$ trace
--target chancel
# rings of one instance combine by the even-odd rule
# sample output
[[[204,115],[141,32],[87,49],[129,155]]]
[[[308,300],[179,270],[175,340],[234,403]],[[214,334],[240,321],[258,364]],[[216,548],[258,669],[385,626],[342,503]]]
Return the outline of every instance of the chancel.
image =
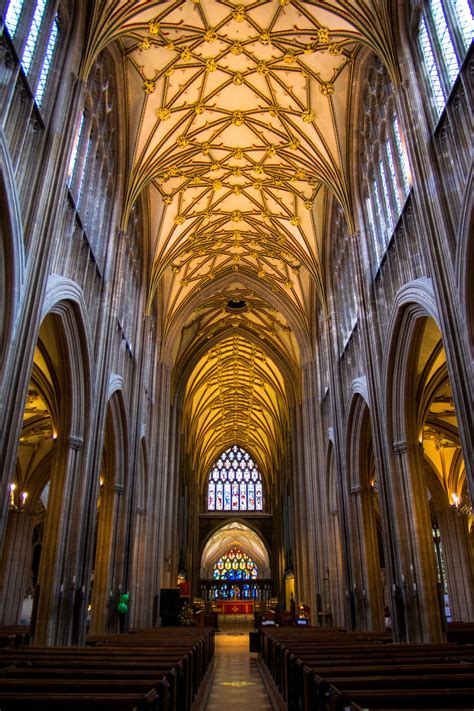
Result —
[[[284,625],[378,635],[388,643],[443,644],[453,630],[473,630],[474,362],[474,244],[472,236],[472,8],[469,0],[139,0],[2,0],[0,64],[0,240],[1,504],[0,621],[7,641],[24,628],[31,646],[80,648],[103,635],[131,636],[130,630],[153,631],[178,621],[185,600],[188,625],[202,619],[216,628],[228,615]],[[199,685],[195,679],[175,704],[191,705]],[[202,643],[202,676],[212,656],[210,642]]]

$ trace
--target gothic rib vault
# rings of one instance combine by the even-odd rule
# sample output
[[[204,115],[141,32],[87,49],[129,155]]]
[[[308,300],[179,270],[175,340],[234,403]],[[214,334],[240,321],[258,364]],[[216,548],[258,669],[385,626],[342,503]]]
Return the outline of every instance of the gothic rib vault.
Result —
[[[322,255],[325,250],[327,203],[332,196],[342,205],[349,227],[353,226],[349,144],[352,91],[361,47],[368,46],[382,58],[392,75],[396,77],[389,5],[381,0],[243,0],[172,0],[152,2],[118,0],[98,3],[83,67],[84,78],[101,50],[116,40],[122,51],[128,134],[125,157],[129,177],[122,217],[123,229],[138,197],[146,190],[150,236],[149,308],[156,299],[164,360],[174,365],[177,382],[187,373],[184,418],[188,451],[202,483],[211,463],[225,447],[237,442],[251,450],[266,477],[276,470],[284,449],[291,399],[298,396],[300,364],[311,357],[315,342],[313,317],[315,300],[325,301]]]

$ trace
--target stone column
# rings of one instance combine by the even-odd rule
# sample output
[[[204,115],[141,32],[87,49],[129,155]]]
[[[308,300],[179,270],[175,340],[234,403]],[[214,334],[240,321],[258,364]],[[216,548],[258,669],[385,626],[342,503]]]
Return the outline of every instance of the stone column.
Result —
[[[113,631],[119,631],[115,629],[118,618],[115,607],[118,601],[119,591],[118,587],[122,581],[117,579],[117,551],[120,545],[118,534],[119,521],[122,497],[124,490],[123,485],[110,485],[106,486],[105,495],[99,515],[92,599],[92,610],[90,631],[94,633]]]
[[[469,520],[468,516],[460,511],[454,506],[448,506],[437,512],[438,523],[440,531],[447,577],[448,593],[453,621],[474,621],[474,566],[473,555],[468,526]]]
[[[27,587],[31,580],[32,539],[35,516],[26,507],[19,509],[10,509],[7,522],[0,572],[0,620],[2,625],[15,625],[20,623],[23,601]]]
[[[83,439],[73,436],[68,436],[57,442],[52,464],[50,486],[41,557],[38,587],[36,592],[37,606],[33,638],[35,644],[70,644],[72,638],[75,600],[78,584],[78,554],[80,546],[80,527],[79,522],[82,517],[81,499],[78,495],[82,489],[82,461]]]
[[[396,511],[396,522],[400,553],[399,567],[400,571],[400,592],[405,612],[407,641],[413,642],[442,640],[443,639],[437,589],[437,580],[433,547],[431,518],[429,513],[428,498],[423,462],[423,451],[421,446],[405,441],[400,441],[393,444],[394,458],[393,476],[394,504]]]
[[[317,520],[315,505],[315,488],[317,476],[315,413],[315,404],[313,396],[314,381],[314,363],[310,362],[303,366],[303,401],[301,407],[295,409],[294,437],[295,469],[293,476],[293,489],[295,533],[295,570],[297,602],[302,601],[311,606],[312,624],[316,624],[317,564],[316,542],[318,537]]]
[[[351,488],[352,508],[352,521],[350,538],[352,565],[355,586],[354,595],[357,619],[357,629],[361,629],[373,631],[384,631],[384,623],[382,586],[375,517],[372,507],[371,495],[366,486],[357,486]]]
[[[146,521],[146,539],[147,537],[145,596],[149,603],[147,618],[147,625],[159,625],[159,595],[161,587],[167,587],[168,579],[168,565],[165,561],[171,551],[165,549],[165,518],[172,515],[172,510],[167,509],[170,480],[168,468],[168,456],[170,413],[171,372],[169,366],[161,362],[156,365],[154,389],[155,408],[153,425],[151,429],[150,439],[154,444],[154,456],[150,463],[148,495],[149,506]]]

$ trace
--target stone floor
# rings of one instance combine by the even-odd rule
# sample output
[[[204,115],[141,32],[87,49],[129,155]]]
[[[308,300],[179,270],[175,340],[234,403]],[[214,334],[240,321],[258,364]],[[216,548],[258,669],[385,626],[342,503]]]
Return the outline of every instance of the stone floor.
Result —
[[[216,644],[213,676],[208,697],[202,707],[202,711],[254,711],[271,711],[272,707],[256,664],[257,655],[249,652],[249,632],[254,630],[252,616],[235,616],[226,616],[224,620],[219,621],[220,631],[216,633]]]

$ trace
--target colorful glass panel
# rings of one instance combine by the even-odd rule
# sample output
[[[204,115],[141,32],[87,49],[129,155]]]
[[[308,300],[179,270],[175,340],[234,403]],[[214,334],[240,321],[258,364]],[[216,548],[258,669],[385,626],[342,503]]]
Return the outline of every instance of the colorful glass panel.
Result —
[[[248,452],[234,444],[219,457],[210,470],[208,481],[208,510],[227,511],[263,511],[263,488],[261,474]]]
[[[211,481],[209,484],[208,491],[208,510],[215,510],[215,482]]]
[[[213,578],[217,580],[242,580],[257,579],[258,575],[258,568],[254,561],[247,554],[243,552],[237,547],[233,547],[225,554],[218,559],[214,565]]]

